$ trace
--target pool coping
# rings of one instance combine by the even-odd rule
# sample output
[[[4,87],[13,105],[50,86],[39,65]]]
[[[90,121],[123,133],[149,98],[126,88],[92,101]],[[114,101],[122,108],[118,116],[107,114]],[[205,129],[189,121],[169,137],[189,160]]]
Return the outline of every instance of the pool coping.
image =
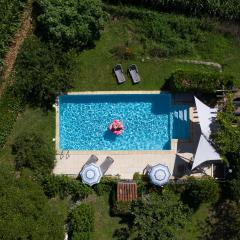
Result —
[[[178,142],[191,142],[192,140],[192,130],[191,123],[193,116],[192,112],[189,105],[189,139],[185,140],[173,139],[171,139],[171,149],[169,150],[63,150],[59,148],[59,104],[54,104],[53,107],[54,107],[56,111],[55,140],[55,146],[56,154],[58,155],[69,154],[73,155],[86,154],[107,154],[111,155],[113,154],[118,155],[123,154],[121,155],[138,154],[176,154],[177,152],[177,146]],[[151,90],[149,91],[92,91],[72,92],[68,92],[63,95],[91,95],[96,94],[94,95],[109,94],[159,94],[163,93],[170,94],[172,93],[168,91],[155,90]]]

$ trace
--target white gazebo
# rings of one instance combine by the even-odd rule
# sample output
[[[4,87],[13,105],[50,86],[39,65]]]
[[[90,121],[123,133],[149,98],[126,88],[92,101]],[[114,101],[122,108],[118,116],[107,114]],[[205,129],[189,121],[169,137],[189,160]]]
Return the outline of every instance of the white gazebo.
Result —
[[[192,166],[192,170],[204,163],[208,161],[217,161],[221,160],[221,156],[217,153],[210,140],[211,130],[211,126],[216,117],[217,113],[217,109],[209,107],[199,100],[198,98],[194,97],[198,114],[199,121],[201,130],[201,134],[198,145],[196,153],[194,157],[193,165]]]

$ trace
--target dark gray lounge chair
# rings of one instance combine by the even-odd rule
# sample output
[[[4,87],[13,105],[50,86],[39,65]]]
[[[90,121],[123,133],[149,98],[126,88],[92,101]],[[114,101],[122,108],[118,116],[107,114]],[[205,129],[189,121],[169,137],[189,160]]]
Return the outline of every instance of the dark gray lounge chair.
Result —
[[[118,84],[120,84],[126,81],[123,71],[121,64],[118,64],[114,66],[113,70],[117,80]]]
[[[108,156],[100,166],[100,167],[102,174],[103,176],[109,168],[111,166],[114,161],[112,158]]]
[[[87,161],[83,166],[82,169],[87,165],[91,164],[92,163],[96,163],[98,160],[97,156],[96,156],[93,154],[92,154]],[[83,170],[79,171],[81,172]],[[80,176],[80,172],[79,175]]]
[[[88,165],[92,163],[96,163],[98,160],[98,159],[95,155],[91,155],[85,164],[86,165]]]
[[[138,72],[137,66],[135,64],[131,64],[128,68],[128,71],[132,79],[133,84],[139,83],[141,80],[139,75]]]

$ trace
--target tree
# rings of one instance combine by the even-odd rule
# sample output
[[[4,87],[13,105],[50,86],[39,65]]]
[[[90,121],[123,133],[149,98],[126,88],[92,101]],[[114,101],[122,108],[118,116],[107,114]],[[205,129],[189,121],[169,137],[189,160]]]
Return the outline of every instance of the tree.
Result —
[[[39,173],[49,173],[52,169],[54,166],[54,159],[53,154],[51,150],[48,146],[43,140],[40,136],[34,133],[22,133],[24,134],[18,136],[15,140],[13,145],[12,146],[12,152],[15,156],[16,168],[19,170],[26,167],[31,169]]]
[[[70,89],[73,83],[72,74],[73,63],[74,56],[72,52],[64,53],[61,49],[42,43],[36,36],[32,35],[26,39],[22,48],[17,58],[16,65],[16,73],[15,90],[24,102],[34,106],[39,106],[45,109],[51,108],[57,96],[63,92],[63,93]]]
[[[44,194],[41,187],[37,183],[33,181],[31,176],[28,172],[23,171],[20,177],[15,174],[11,166],[0,163],[0,235],[0,239],[11,240],[27,239],[38,240],[42,239],[55,240],[64,239],[64,223],[66,215],[61,207],[60,209],[57,204],[51,204]]]
[[[90,205],[86,204],[80,204],[79,206],[75,207],[69,216],[69,236],[71,240],[90,240],[90,233],[93,231],[94,227],[94,214],[93,209]]]
[[[177,239],[177,235],[179,230],[188,222],[189,209],[180,201],[178,195],[177,195],[170,191],[166,191],[161,195],[153,193],[147,196],[141,200],[133,203],[132,213],[134,217],[132,231],[135,236],[135,240],[170,240]]]
[[[100,34],[100,30],[103,26],[103,19],[104,13],[102,9],[102,5],[100,0],[83,0],[79,1],[75,0],[62,0],[58,1],[54,0],[38,0],[40,11],[38,18],[37,16],[38,29],[43,37],[53,42],[58,43],[64,47],[64,49],[69,48],[82,48],[92,44],[94,40],[99,38]]]
[[[239,240],[240,238],[240,203],[238,202],[231,201],[227,201],[222,203],[214,209],[213,209],[212,213],[208,218],[204,225],[202,227],[202,232],[201,239],[204,240]]]
[[[188,203],[189,206],[195,209],[197,209],[201,203],[215,203],[218,201],[220,193],[220,188],[218,183],[213,179],[212,178],[202,179],[189,178],[189,184],[186,189],[182,194],[182,195],[184,202]]]

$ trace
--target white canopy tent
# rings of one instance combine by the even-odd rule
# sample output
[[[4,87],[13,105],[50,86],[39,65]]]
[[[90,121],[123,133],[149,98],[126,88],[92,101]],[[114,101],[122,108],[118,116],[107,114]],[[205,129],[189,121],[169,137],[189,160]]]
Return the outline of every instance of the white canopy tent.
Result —
[[[220,156],[212,145],[209,139],[209,138],[211,134],[211,129],[210,127],[216,117],[217,111],[217,109],[208,107],[208,106],[201,102],[198,98],[194,97],[198,114],[200,125],[201,130],[201,134],[196,153],[194,157],[194,161],[193,163],[192,170],[194,169],[203,163],[207,161],[211,161],[220,160],[221,158]]]
[[[202,135],[201,136],[198,145],[198,147],[196,153],[194,157],[194,161],[192,166],[192,170],[203,163],[207,161],[210,161],[221,160],[221,158],[219,154],[216,151],[209,141]]]
[[[204,136],[209,140],[209,139],[211,132],[210,126],[212,123],[217,114],[217,109],[215,108],[211,108],[206,105],[198,99],[199,98],[194,97],[198,114],[200,125],[201,131]]]

